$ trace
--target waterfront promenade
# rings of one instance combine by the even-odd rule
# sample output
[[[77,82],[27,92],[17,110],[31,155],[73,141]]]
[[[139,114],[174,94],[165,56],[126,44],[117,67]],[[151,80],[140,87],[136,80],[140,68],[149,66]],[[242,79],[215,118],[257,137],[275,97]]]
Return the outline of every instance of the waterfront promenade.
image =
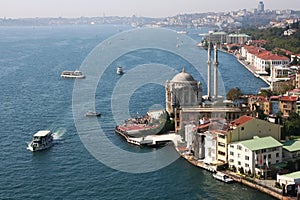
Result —
[[[261,79],[262,80],[268,85],[270,86],[270,82],[267,80],[268,76],[264,76],[260,75],[255,71],[254,67],[248,64],[243,60],[241,60],[236,57],[238,62],[241,64],[256,77]]]
[[[247,186],[255,189],[265,193],[277,199],[284,200],[293,200],[297,198],[295,197],[282,196],[282,190],[278,188],[275,187],[275,180],[263,180],[254,178],[250,178],[246,179],[245,175],[241,175],[228,170],[226,171],[221,171],[226,174],[235,181]],[[198,160],[194,160],[193,157],[186,154],[182,153],[181,154],[177,147],[176,149],[177,151],[181,156],[183,158],[191,164],[195,166],[206,170],[211,172],[215,172],[217,171],[217,167],[208,165],[203,162]]]
[[[239,63],[245,67],[248,71],[252,73],[255,77],[259,78],[263,81],[268,85],[270,86],[270,82],[267,80],[268,76],[263,76],[257,73],[254,67],[250,65],[243,60],[239,59],[239,57],[233,53],[231,53],[221,48],[219,50],[223,52],[224,53],[229,54],[235,57]],[[268,89],[266,88],[261,88],[264,89]]]

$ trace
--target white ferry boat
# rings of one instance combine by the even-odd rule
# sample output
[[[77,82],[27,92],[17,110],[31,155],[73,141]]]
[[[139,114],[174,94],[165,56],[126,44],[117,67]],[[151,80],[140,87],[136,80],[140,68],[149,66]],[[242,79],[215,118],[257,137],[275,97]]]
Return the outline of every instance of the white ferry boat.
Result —
[[[222,181],[226,183],[230,183],[233,182],[233,179],[232,179],[227,175],[221,172],[217,172],[213,174],[213,177],[218,180]]]
[[[88,111],[85,115],[87,117],[100,117],[101,115],[101,113],[92,111]]]
[[[43,150],[48,148],[52,146],[53,138],[53,133],[49,130],[41,130],[34,134],[33,139],[28,145],[27,149],[33,152]]]
[[[80,79],[85,78],[85,74],[84,76],[81,71],[77,70],[73,71],[64,71],[61,73],[61,77],[66,78],[78,78]]]
[[[188,32],[186,31],[180,30],[182,31],[175,31],[179,34],[188,34]]]
[[[118,68],[117,66],[117,74],[119,75],[123,74],[123,69],[120,65]]]

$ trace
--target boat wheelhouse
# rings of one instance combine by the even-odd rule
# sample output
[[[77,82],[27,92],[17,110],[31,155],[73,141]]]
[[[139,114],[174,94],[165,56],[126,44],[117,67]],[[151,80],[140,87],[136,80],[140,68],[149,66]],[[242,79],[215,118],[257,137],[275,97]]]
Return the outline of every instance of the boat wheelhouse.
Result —
[[[48,148],[52,146],[53,144],[53,133],[49,130],[41,130],[34,134],[32,141],[28,144],[28,145],[27,149],[33,152],[43,150]]]

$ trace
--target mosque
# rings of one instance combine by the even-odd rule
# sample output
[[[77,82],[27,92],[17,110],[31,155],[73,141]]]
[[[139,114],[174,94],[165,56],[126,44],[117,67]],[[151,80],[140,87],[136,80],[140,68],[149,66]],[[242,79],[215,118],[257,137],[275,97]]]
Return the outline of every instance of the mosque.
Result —
[[[212,97],[211,90],[211,63],[212,65],[211,56],[211,50],[209,44],[208,51],[208,58],[207,65],[208,69],[207,86],[207,95],[203,96],[202,91],[202,83],[197,81],[188,73],[183,69],[182,72],[174,76],[172,80],[167,80],[165,85],[166,95],[166,111],[171,115],[169,116],[174,116],[175,126],[176,132],[180,131],[186,125],[191,123],[196,125],[200,124],[201,119],[206,118],[225,118],[228,122],[236,119],[243,115],[251,115],[250,110],[246,108],[233,106],[233,102],[227,100],[223,100],[224,97],[218,96],[218,49],[216,44],[214,47],[214,93]]]

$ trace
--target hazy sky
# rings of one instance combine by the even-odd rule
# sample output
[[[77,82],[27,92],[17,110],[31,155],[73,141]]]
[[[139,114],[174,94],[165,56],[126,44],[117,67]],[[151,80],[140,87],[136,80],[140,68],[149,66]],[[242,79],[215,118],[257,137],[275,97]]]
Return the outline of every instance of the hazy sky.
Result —
[[[131,16],[134,14],[138,16],[157,17],[164,17],[184,13],[191,13],[213,11],[232,11],[245,8],[245,9],[249,10],[257,7],[259,0],[181,0],[0,0],[0,17],[14,18],[23,17],[69,17],[92,16],[103,16],[104,13],[107,16]],[[265,9],[289,9],[300,10],[300,0],[264,0]]]

